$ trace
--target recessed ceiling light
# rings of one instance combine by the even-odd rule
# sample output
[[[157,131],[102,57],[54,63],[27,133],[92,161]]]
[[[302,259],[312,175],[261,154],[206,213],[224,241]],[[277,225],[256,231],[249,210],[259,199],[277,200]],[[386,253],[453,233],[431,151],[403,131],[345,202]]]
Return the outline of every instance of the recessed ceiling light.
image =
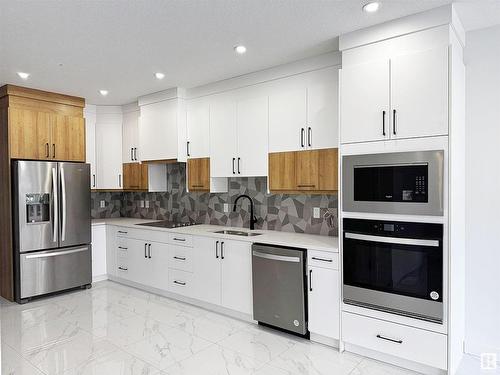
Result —
[[[109,95],[108,94],[108,90],[99,90],[99,93],[103,96]]]
[[[379,8],[380,4],[377,2],[372,2],[365,4],[362,9],[364,10],[362,11],[368,12],[366,13],[371,13],[376,12]]]
[[[246,49],[247,50],[245,46],[243,45],[238,45],[234,47],[235,52],[239,54],[243,54],[246,53]]]
[[[155,77],[159,80],[162,80],[165,76],[165,74],[160,72],[156,72],[158,73],[155,73]]]
[[[29,78],[30,74],[25,72],[17,72],[17,74],[21,79],[26,80]]]

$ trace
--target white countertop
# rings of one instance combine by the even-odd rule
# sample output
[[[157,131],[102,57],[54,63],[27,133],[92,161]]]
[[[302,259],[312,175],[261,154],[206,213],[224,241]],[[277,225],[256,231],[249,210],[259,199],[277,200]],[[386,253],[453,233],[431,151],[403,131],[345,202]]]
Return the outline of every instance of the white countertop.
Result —
[[[136,225],[159,220],[127,218],[110,218],[108,219],[96,219],[92,220],[92,225],[112,225],[147,230],[153,230],[213,237],[235,240],[296,247],[332,252],[338,252],[338,237],[308,234],[296,233],[268,230],[254,230],[255,233],[262,233],[262,235],[250,237],[215,233],[213,232],[227,229],[248,231],[248,228],[239,228],[204,224],[172,229],[143,226]]]

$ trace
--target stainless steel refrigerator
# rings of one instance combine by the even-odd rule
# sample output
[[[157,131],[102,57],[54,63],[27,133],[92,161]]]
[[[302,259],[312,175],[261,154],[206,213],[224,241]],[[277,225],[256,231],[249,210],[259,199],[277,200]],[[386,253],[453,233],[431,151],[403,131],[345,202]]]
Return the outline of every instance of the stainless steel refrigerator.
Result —
[[[91,244],[90,183],[90,169],[89,164],[64,162],[24,161],[14,161],[12,166],[13,176],[13,215],[15,275],[16,279],[15,286],[16,301],[20,303],[28,302],[32,297],[73,288],[91,285]]]

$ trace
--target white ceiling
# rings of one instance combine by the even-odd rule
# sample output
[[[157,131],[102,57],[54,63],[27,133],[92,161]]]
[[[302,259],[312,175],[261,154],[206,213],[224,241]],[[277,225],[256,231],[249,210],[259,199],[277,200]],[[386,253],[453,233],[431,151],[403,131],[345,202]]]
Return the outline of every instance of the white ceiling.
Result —
[[[337,36],[343,33],[446,4],[452,0],[381,0],[381,8],[377,14],[366,14],[360,10],[365,0],[101,0],[33,0],[29,1],[0,0],[0,84],[10,83],[86,97],[88,103],[99,104],[124,104],[134,101],[138,96],[176,86],[191,87],[239,75],[337,49]],[[232,47],[240,43],[246,45],[249,51],[243,56],[236,56]],[[16,74],[17,70],[31,73],[29,80],[23,81]],[[154,79],[153,72],[164,72],[167,76],[161,81]],[[108,97],[98,95],[98,89],[109,89]]]

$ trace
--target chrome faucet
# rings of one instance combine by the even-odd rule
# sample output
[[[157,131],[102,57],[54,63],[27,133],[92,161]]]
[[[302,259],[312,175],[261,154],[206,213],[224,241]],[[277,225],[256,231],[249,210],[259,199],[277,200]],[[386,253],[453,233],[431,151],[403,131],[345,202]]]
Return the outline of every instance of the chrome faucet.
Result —
[[[237,211],[236,210],[236,205],[239,199],[242,198],[246,198],[249,200],[250,204],[250,230],[254,230],[255,229],[254,225],[257,221],[256,217],[254,215],[254,203],[251,197],[245,194],[241,195],[240,195],[235,199],[233,208],[233,212]]]

